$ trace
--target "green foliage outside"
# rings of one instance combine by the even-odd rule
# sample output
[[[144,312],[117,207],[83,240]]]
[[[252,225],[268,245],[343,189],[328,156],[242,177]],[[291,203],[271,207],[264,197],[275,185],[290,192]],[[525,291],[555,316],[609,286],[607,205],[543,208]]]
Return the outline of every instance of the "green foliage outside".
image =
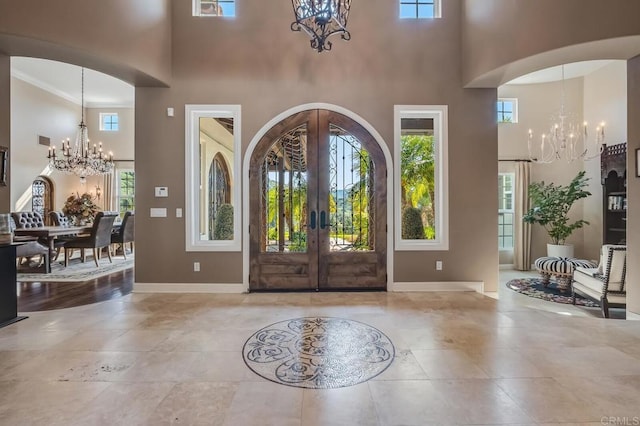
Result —
[[[581,228],[590,222],[581,219],[569,224],[568,212],[577,200],[588,197],[591,193],[585,190],[589,178],[585,178],[585,171],[581,171],[567,186],[557,185],[552,183],[536,182],[529,185],[529,194],[532,208],[522,217],[524,222],[532,224],[538,224],[544,227],[551,239],[553,244],[564,244],[566,240],[574,230]]]
[[[402,219],[402,239],[424,239],[426,238],[424,226],[422,220],[421,213],[419,209],[414,207],[407,207],[403,210]]]
[[[410,208],[418,209],[423,226],[424,232],[420,234],[405,229],[409,224],[405,223],[403,214],[402,227],[402,234],[404,239],[415,239],[404,237],[404,235],[425,235],[420,238],[435,239],[435,164],[433,135],[404,135],[401,139],[401,200],[403,213]]]
[[[214,240],[233,240],[233,206],[230,204],[222,204],[218,209],[216,216],[214,227]]]

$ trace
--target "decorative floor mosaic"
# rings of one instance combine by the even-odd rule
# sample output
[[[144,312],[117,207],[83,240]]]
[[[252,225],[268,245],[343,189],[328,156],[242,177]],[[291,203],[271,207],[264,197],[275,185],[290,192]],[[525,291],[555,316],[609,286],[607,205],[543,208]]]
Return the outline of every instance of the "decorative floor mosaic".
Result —
[[[280,384],[297,387],[319,389],[346,387],[367,381],[380,374],[390,366],[395,356],[395,349],[389,338],[379,330],[366,324],[348,319],[325,317],[307,317],[287,320],[270,325],[258,331],[247,340],[243,349],[243,355],[246,365],[257,374],[269,380]]]

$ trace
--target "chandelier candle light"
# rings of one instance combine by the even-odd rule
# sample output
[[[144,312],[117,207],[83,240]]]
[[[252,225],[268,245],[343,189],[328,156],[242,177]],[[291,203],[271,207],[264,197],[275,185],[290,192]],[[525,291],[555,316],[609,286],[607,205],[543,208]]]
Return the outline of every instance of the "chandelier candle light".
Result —
[[[86,124],[84,122],[84,68],[82,68],[82,110],[81,121],[78,127],[75,143],[71,147],[69,138],[62,142],[61,155],[57,154],[55,146],[49,148],[48,157],[50,166],[57,170],[70,174],[79,176],[83,185],[86,181],[86,176],[105,174],[110,173],[113,169],[113,153],[110,152],[108,156],[103,152],[102,143],[91,147]]]
[[[538,163],[549,163],[564,158],[568,163],[578,159],[589,160],[599,157],[604,148],[605,134],[605,123],[601,122],[595,129],[595,136],[592,149],[588,144],[589,137],[587,128],[588,124],[585,120],[582,126],[569,122],[569,117],[565,111],[564,72],[564,65],[562,65],[562,84],[560,112],[557,118],[552,124],[548,133],[541,134],[540,138],[539,149],[535,149],[534,133],[532,129],[528,129],[528,149],[530,161]]]
[[[326,39],[336,33],[341,33],[341,38],[348,41],[352,37],[346,28],[351,2],[351,0],[292,0],[293,7],[296,21],[291,24],[291,31],[305,31],[311,38],[311,47],[319,52],[332,50],[332,43]]]

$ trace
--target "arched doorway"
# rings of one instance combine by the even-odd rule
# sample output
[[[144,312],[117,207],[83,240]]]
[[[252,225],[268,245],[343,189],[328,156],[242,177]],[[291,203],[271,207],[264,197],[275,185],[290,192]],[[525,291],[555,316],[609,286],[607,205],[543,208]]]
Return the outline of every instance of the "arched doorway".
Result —
[[[321,109],[314,109],[294,114],[272,127],[258,142],[249,162],[249,249],[250,253],[249,274],[249,290],[320,290],[343,289],[385,289],[387,280],[387,202],[386,163],[384,153],[372,135],[357,122],[340,113]]]
[[[52,180],[45,176],[38,176],[32,183],[31,187],[32,197],[32,211],[40,214],[46,224],[50,224],[49,213],[54,207],[54,189]]]

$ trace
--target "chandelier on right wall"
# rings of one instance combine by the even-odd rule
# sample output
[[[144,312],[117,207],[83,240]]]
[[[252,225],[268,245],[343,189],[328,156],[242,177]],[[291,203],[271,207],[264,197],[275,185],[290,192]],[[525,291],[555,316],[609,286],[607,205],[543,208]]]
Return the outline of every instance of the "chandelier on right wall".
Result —
[[[562,74],[561,101],[559,113],[552,121],[548,133],[541,133],[539,137],[535,136],[532,129],[528,129],[528,152],[531,162],[548,164],[563,159],[569,163],[576,160],[588,160],[599,158],[604,149],[605,133],[605,123],[601,122],[595,129],[593,143],[589,144],[588,124],[585,120],[582,124],[572,122],[570,116],[565,109],[565,83],[564,64],[561,69]]]

